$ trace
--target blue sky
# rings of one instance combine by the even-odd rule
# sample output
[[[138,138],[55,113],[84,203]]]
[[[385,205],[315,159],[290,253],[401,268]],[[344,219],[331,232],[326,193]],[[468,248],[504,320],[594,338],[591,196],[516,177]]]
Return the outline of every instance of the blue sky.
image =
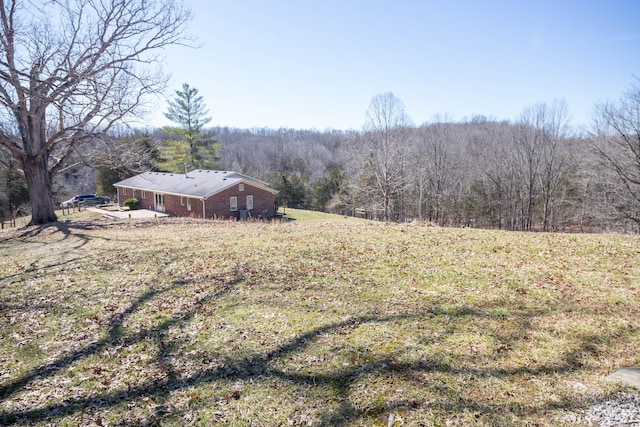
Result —
[[[185,82],[198,89],[209,107],[212,126],[317,129],[361,129],[370,100],[376,95],[390,91],[405,103],[406,111],[417,126],[445,113],[457,121],[475,115],[515,121],[523,108],[539,102],[566,101],[575,126],[589,126],[595,102],[618,98],[640,73],[640,0],[617,1],[527,1],[293,0],[184,0],[195,16],[189,30],[202,46],[197,49],[167,48],[165,70],[173,75],[168,97]],[[161,114],[166,110],[166,100],[161,100],[150,124],[157,126],[170,124]]]

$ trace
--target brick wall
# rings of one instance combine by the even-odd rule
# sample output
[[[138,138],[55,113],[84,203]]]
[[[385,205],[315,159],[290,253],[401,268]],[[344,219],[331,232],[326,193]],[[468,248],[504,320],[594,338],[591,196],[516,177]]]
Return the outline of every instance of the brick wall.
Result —
[[[275,215],[275,197],[272,193],[244,183],[244,191],[240,191],[238,184],[232,187],[207,199],[206,204],[206,217],[209,218],[215,217],[220,218],[240,218],[241,210],[247,209],[247,196],[253,196],[253,208],[249,214],[254,218],[260,217],[265,218],[270,217]],[[230,211],[230,201],[231,197],[237,197],[237,211]]]
[[[247,208],[247,196],[253,196],[253,207],[250,211],[251,217],[256,218],[260,217],[267,218],[275,215],[275,197],[272,193],[245,183],[244,191],[240,191],[240,186],[236,185],[205,200],[205,214],[207,219],[214,218],[235,218],[240,219],[241,211]],[[192,210],[188,210],[188,198],[164,194],[165,212],[177,216],[203,218],[203,203],[201,199],[190,198]],[[155,209],[155,196],[153,192],[146,191],[144,199],[141,191],[127,188],[124,195],[124,188],[118,187],[118,203],[123,206],[125,200],[134,197],[139,200],[141,209]],[[237,211],[230,211],[230,197],[237,197]]]
[[[165,212],[176,216],[187,217],[202,218],[203,216],[202,210],[203,206],[202,200],[200,199],[184,197],[169,195],[165,195],[164,198],[165,208]]]

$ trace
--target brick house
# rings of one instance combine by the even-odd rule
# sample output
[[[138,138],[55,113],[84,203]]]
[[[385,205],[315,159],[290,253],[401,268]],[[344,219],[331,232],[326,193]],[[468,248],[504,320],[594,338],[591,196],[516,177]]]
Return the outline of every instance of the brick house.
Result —
[[[184,174],[179,174],[160,172],[146,172],[116,183],[118,205],[123,206],[125,199],[136,198],[139,202],[139,208],[160,211],[176,216],[200,218],[233,218],[240,219],[273,217],[276,211],[275,200],[276,190],[269,188],[267,183],[251,177],[232,171],[202,170],[194,170]]]

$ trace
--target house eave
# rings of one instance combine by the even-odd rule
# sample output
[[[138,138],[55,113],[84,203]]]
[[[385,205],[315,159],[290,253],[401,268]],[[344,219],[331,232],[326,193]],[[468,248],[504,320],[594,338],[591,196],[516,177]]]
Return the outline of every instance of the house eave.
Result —
[[[193,198],[203,200],[205,200],[230,188],[241,183],[251,186],[258,189],[272,193],[274,196],[279,192],[265,185],[261,185],[262,181],[255,180],[242,177],[237,181],[229,183],[229,185],[223,187],[214,192],[204,195],[197,195],[186,193],[180,193],[155,189],[141,187],[139,186],[134,186],[120,185],[120,183],[112,184],[117,188],[130,188],[136,190],[170,195]]]
[[[169,195],[184,197],[194,198],[195,199],[206,200],[206,198],[211,196],[203,196],[191,194],[182,193],[178,193],[153,189],[139,187],[118,185],[114,184],[114,187],[119,188],[130,188],[130,189],[154,193]]]

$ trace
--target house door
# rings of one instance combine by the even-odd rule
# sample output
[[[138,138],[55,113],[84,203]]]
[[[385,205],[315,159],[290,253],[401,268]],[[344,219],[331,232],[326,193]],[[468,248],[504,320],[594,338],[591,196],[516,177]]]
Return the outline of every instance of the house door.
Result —
[[[155,210],[163,212],[165,211],[164,196],[165,195],[156,193],[155,196]]]

